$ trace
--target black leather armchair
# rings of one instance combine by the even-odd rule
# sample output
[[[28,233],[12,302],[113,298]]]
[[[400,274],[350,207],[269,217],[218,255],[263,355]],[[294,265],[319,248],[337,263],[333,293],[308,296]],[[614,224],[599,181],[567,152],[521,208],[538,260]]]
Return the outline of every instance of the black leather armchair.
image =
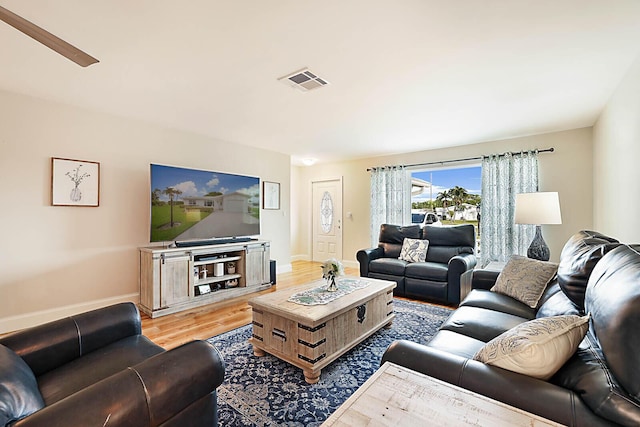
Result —
[[[17,354],[18,358],[0,358],[0,378],[6,378],[16,371],[15,365],[22,365],[21,378],[13,377],[7,401],[19,402],[13,408],[0,405],[0,420],[4,416],[11,426],[45,426],[49,427],[74,425],[93,426],[217,426],[216,388],[222,383],[224,376],[224,363],[216,349],[205,341],[193,341],[167,352],[141,334],[141,322],[137,307],[130,303],[123,303],[74,316],[25,330],[0,339],[0,348],[6,354]],[[15,394],[25,391],[39,393],[44,407],[14,423],[10,411],[23,409],[24,404],[35,403]],[[26,376],[36,377],[37,390],[25,390],[15,386]]]
[[[460,302],[460,278],[463,273],[474,268],[477,262],[474,252],[475,244],[475,228],[470,224],[451,226],[428,226],[421,227],[417,225],[403,226],[384,224],[381,227],[378,247],[358,251],[357,256],[360,266],[360,276],[394,281],[398,284],[394,291],[394,295],[434,301],[455,305]],[[411,263],[398,259],[405,238],[429,240],[425,262],[417,262]]]

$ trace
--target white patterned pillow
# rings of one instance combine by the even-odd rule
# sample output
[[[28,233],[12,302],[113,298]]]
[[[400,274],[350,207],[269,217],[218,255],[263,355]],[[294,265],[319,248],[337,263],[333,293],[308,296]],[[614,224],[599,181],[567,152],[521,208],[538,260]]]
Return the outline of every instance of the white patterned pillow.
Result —
[[[589,316],[562,315],[535,319],[521,324],[505,332],[487,343],[474,355],[474,359],[484,363],[533,377],[546,380],[552,377],[575,352],[583,339],[589,327]]]
[[[426,260],[426,256],[428,248],[429,241],[424,239],[418,239],[404,238],[402,248],[400,254],[399,259],[409,262],[423,262]]]
[[[513,255],[500,273],[491,291],[503,294],[511,297],[527,305],[532,308],[536,308],[537,304],[545,289],[548,283],[556,274],[559,264],[536,260],[517,255]]]

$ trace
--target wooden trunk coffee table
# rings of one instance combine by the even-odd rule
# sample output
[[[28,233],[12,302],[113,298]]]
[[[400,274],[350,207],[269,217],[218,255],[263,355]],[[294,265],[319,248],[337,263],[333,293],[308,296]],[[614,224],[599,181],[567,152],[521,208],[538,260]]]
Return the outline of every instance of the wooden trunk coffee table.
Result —
[[[255,356],[264,356],[266,352],[302,369],[306,382],[312,384],[318,382],[322,369],[350,349],[384,326],[390,327],[394,317],[393,306],[393,290],[396,286],[395,282],[369,278],[345,277],[349,281],[368,282],[367,286],[340,297],[326,304],[306,305],[288,301],[292,295],[306,290],[326,286],[325,281],[321,280],[306,285],[279,291],[250,299],[248,303],[252,308],[253,334],[249,341],[253,345]],[[339,287],[341,278],[337,281]]]

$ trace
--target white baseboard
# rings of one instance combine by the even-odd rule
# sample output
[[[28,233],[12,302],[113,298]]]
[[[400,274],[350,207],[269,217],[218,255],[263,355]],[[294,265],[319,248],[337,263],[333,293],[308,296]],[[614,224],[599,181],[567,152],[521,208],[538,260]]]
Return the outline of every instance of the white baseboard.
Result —
[[[343,260],[343,265],[346,267],[355,268],[359,269],[360,265],[358,261],[347,260]]]
[[[289,264],[282,265],[276,264],[276,272],[277,274],[291,272],[292,270],[292,266],[289,262]]]
[[[80,303],[52,309],[43,310],[19,315],[0,318],[0,334],[10,332],[16,331],[81,313],[95,309],[122,302],[133,302],[137,304],[141,298],[138,292],[114,297]]]
[[[292,261],[311,261],[310,255],[306,254],[296,254],[298,255],[293,255],[291,258]],[[359,268],[359,263],[358,261],[350,260],[343,260],[343,265],[347,267]]]
[[[0,318],[0,334],[16,331],[92,310],[121,302],[130,302],[139,303],[140,297],[139,293],[132,293],[113,297],[91,301],[50,309],[27,313],[19,315]],[[276,270],[277,274],[292,272],[292,265],[289,263],[282,265],[277,263]],[[350,267],[359,268],[359,263],[356,261],[344,261],[344,265]],[[304,255],[292,256],[292,261],[297,260],[308,260],[308,256]]]
[[[292,255],[291,257],[291,261],[309,261],[310,259],[309,255],[307,254],[299,254],[295,255]]]

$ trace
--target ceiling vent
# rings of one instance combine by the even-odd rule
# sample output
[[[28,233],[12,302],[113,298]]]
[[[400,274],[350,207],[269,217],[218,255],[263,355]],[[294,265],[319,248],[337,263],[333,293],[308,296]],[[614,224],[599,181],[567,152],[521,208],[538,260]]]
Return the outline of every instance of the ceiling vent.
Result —
[[[319,77],[307,69],[303,69],[290,74],[285,76],[277,79],[288,84],[302,91],[308,91],[322,87],[329,84],[326,80]]]

